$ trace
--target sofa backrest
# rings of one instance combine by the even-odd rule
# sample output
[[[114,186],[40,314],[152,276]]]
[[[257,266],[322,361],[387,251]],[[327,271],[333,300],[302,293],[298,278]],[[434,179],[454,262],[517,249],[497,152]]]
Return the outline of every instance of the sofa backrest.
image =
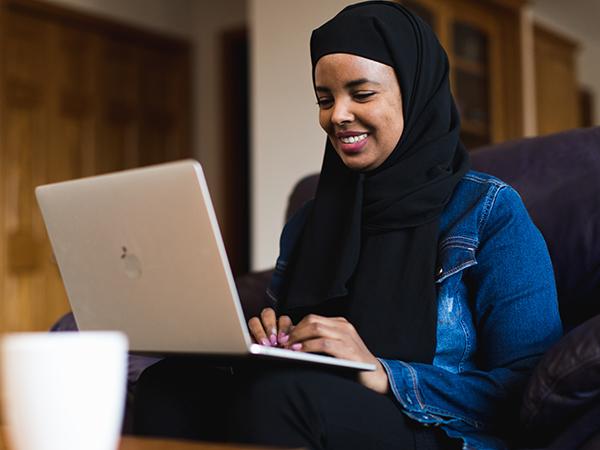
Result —
[[[513,186],[520,194],[533,220],[542,233],[547,243],[554,267],[561,314],[566,329],[569,329],[600,312],[600,204],[600,128],[578,129],[551,135],[517,140],[479,149],[472,152],[473,169],[492,174]]]

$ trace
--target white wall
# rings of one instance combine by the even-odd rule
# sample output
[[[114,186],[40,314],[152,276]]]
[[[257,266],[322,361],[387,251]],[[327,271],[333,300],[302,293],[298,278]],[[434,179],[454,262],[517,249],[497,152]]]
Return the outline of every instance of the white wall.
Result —
[[[189,13],[192,25],[192,38],[195,45],[194,56],[195,122],[194,127],[196,156],[203,166],[218,219],[222,216],[225,207],[224,202],[224,184],[229,181],[220,176],[223,172],[223,163],[220,151],[222,147],[222,131],[225,124],[222,123],[222,108],[221,95],[222,81],[220,77],[220,39],[222,31],[246,26],[247,19],[246,0],[234,0],[202,1],[192,0],[193,7]]]
[[[253,252],[251,265],[255,269],[272,267],[278,252],[279,235],[284,221],[284,214],[288,195],[296,181],[307,174],[319,171],[326,137],[318,124],[318,112],[312,85],[309,42],[311,32],[352,1],[340,0],[249,0],[249,17],[251,34],[252,124],[252,244]]]
[[[594,117],[596,125],[600,125],[600,28],[597,23],[600,18],[600,1],[576,0],[565,1],[561,0],[538,0],[531,6],[534,20],[579,42],[581,47],[577,60],[578,77],[582,85],[592,90],[595,98],[595,106]]]

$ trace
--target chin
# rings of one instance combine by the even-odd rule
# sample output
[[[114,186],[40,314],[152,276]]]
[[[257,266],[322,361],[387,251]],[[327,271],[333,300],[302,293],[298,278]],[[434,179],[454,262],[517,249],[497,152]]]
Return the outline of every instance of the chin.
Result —
[[[349,161],[345,159],[342,159],[342,161],[347,168],[353,171],[360,171],[364,170],[364,164],[354,161]]]
[[[367,172],[375,168],[371,162],[367,162],[354,160],[350,159],[342,158],[344,165],[349,169],[356,172]]]
[[[363,171],[367,171],[371,169],[372,162],[368,161],[363,161],[365,160],[360,158],[354,157],[349,157],[342,152],[338,150],[338,155],[342,161],[345,166],[349,169],[353,171],[361,172]]]

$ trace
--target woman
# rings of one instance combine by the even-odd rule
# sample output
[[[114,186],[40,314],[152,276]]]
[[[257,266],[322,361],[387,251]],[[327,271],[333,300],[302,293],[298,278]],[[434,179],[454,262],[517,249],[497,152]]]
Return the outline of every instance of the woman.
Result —
[[[211,393],[224,407],[204,428],[221,429],[217,435],[239,441],[320,448],[505,448],[516,415],[520,392],[530,370],[544,350],[561,335],[551,264],[543,241],[517,195],[509,186],[490,176],[469,171],[468,155],[459,139],[459,118],[449,89],[447,57],[431,30],[419,19],[397,3],[372,1],[349,6],[313,33],[311,41],[314,86],[319,108],[319,121],[328,136],[317,196],[297,213],[283,230],[281,252],[269,292],[274,304],[248,323],[254,338],[260,343],[373,363],[378,370],[353,377],[323,370],[237,369],[233,376],[209,373],[205,367],[185,368],[195,389],[182,403],[180,363],[167,362],[153,369],[142,382],[140,416],[146,430],[166,421],[161,415],[150,417],[148,398],[159,396],[179,414],[168,432],[185,422],[187,429],[199,429],[208,418],[197,411],[211,396],[195,387],[209,384]]]

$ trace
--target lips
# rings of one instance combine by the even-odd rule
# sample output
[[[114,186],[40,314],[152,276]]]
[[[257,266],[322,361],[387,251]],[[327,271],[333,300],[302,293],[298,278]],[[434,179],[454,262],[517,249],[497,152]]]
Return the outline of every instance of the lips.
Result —
[[[338,141],[340,150],[346,154],[353,155],[361,152],[368,141],[369,134],[365,132],[357,131],[345,131],[336,133],[337,141]]]

